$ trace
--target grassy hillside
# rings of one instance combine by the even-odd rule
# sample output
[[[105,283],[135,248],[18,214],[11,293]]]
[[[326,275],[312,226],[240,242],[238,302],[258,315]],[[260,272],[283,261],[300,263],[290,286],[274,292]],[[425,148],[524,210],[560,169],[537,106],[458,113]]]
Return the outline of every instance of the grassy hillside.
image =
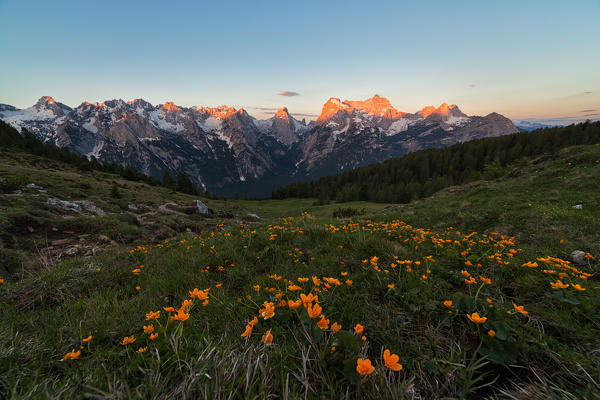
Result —
[[[24,177],[48,190],[48,195],[73,200],[87,198],[110,213],[104,217],[81,216],[70,218],[45,205],[45,194],[0,195],[4,250],[24,255],[55,226],[64,238],[97,227],[84,241],[99,241],[101,233],[116,241],[96,256],[73,255],[40,267],[31,256],[27,275],[8,270],[0,287],[0,393],[9,398],[268,398],[569,398],[597,398],[600,391],[600,276],[596,259],[600,253],[600,147],[580,146],[561,150],[556,156],[524,161],[503,177],[444,189],[433,197],[401,205],[350,203],[313,206],[314,199],[271,201],[204,201],[215,212],[209,216],[160,213],[159,206],[171,201],[186,205],[195,198],[146,185],[120,181],[109,175],[77,173],[62,165],[40,167],[32,156],[0,154],[0,177]],[[147,208],[143,225],[126,206],[131,203]],[[351,219],[334,219],[333,212],[342,207],[357,214]],[[584,251],[583,264],[568,263],[572,250]],[[115,180],[123,197],[116,200],[109,195]],[[84,229],[75,232],[74,221],[85,221]],[[384,359],[385,349],[399,357]],[[7,250],[6,238],[16,236]],[[258,222],[247,213],[260,214]]]

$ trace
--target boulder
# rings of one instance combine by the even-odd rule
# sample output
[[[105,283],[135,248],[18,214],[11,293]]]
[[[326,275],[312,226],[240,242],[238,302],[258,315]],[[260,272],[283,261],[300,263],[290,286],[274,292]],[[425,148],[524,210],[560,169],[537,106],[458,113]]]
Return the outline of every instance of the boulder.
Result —
[[[106,212],[100,208],[95,205],[92,201],[86,200],[81,200],[73,202],[82,206],[84,210],[101,217],[106,215]]]
[[[586,253],[580,250],[574,250],[570,255],[570,259],[575,263],[580,265],[584,265],[587,264],[587,260],[585,257]]]
[[[209,209],[203,202],[199,200],[195,200],[194,202],[197,209],[197,212],[201,214],[207,214],[209,213]]]
[[[133,211],[137,211],[138,209],[138,207],[134,204],[128,204],[128,209]]]
[[[247,213],[247,217],[258,220],[261,218],[256,214],[249,213],[248,215]]]
[[[80,212],[81,210],[81,205],[75,202],[71,202],[62,200],[55,198],[49,198],[46,203],[49,205],[56,206],[62,208],[63,210],[75,212]]]
[[[575,209],[580,210],[584,209],[583,208],[583,205],[582,204],[578,204],[572,207]]]

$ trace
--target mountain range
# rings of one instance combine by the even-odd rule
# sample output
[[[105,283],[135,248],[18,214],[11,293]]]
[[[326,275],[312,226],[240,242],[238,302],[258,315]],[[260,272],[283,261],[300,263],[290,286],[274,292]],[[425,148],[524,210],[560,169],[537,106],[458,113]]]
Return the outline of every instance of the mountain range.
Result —
[[[407,113],[395,109],[386,98],[376,95],[364,101],[354,101],[331,98],[324,104],[320,117],[309,123],[294,118],[285,107],[280,109],[270,119],[258,120],[244,110],[226,106],[212,107],[181,107],[171,102],[155,106],[140,98],[131,101],[111,100],[100,103],[84,102],[74,109],[47,96],[40,98],[36,104],[24,110],[0,103],[0,118],[20,130],[24,128],[44,142],[69,149],[79,154],[123,165],[129,165],[148,175],[160,177],[167,171],[172,175],[184,170],[201,189],[222,195],[245,194],[255,196],[265,196],[278,186],[295,181],[308,180],[396,157],[421,149],[446,146],[479,138],[515,133],[519,130],[508,118],[496,113],[480,116],[467,116],[455,105],[442,104],[438,107],[428,106],[414,113]]]

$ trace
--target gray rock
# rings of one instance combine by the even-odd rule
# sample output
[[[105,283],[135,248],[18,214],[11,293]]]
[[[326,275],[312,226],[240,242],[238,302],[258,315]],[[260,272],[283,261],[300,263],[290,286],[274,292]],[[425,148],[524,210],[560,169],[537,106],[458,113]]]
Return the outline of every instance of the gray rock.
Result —
[[[103,210],[95,205],[92,201],[86,200],[81,200],[73,202],[82,206],[84,210],[94,214],[97,216],[105,216],[106,214]]]
[[[249,213],[251,214],[247,214],[247,217],[258,220],[261,218],[256,214],[255,214]]]
[[[128,209],[133,211],[137,211],[138,209],[138,207],[134,204],[128,204]]]
[[[584,209],[583,208],[583,205],[582,204],[578,204],[572,207],[575,209],[580,210]]]
[[[63,253],[66,255],[72,256],[77,254],[78,253],[78,249],[74,247],[68,249]]]
[[[50,205],[59,207],[66,211],[79,212],[81,211],[81,207],[79,203],[66,201],[55,198],[50,198],[47,200],[47,204]]]
[[[40,190],[44,189],[43,188],[42,186],[39,186],[33,183],[29,183],[31,184],[27,184],[25,187],[29,189]]]
[[[209,213],[209,209],[208,208],[203,202],[199,200],[195,200],[195,205],[198,211],[198,213],[203,214],[207,214]]]
[[[587,261],[585,257],[586,253],[580,250],[576,250],[571,253],[570,258],[574,263],[581,265],[587,264]]]
[[[99,240],[103,242],[108,242],[110,241],[108,237],[105,235],[100,235],[98,236],[98,240]]]

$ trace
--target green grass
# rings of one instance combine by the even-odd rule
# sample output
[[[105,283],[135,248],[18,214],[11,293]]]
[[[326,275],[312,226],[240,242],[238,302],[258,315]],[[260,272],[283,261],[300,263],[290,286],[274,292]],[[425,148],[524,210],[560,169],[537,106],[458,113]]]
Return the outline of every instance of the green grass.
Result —
[[[101,218],[79,218],[79,224],[96,224],[100,232],[138,236],[130,245],[113,247],[96,257],[74,257],[46,267],[31,268],[29,275],[10,274],[0,289],[0,393],[7,398],[353,398],[598,398],[600,377],[600,304],[597,262],[593,259],[577,273],[538,261],[537,268],[521,267],[523,263],[549,256],[565,259],[577,248],[598,257],[600,250],[600,193],[597,187],[599,148],[593,145],[566,149],[553,159],[517,164],[514,176],[447,189],[430,198],[405,205],[351,203],[314,206],[314,200],[254,201],[208,201],[209,208],[233,214],[233,218],[193,220],[193,216],[158,215],[151,228],[136,225],[109,196],[112,177],[93,200],[113,213]],[[260,320],[247,340],[240,336],[249,320],[258,315],[264,301],[279,302],[273,296],[280,291],[284,300],[300,297],[284,280],[292,280],[306,293],[315,290],[314,282],[298,282],[299,277],[339,278],[341,285],[317,293],[324,317],[343,326],[337,334],[319,329],[303,308],[276,307],[274,318]],[[73,191],[65,176],[52,183],[52,174],[72,174],[73,182],[88,183],[92,176],[66,169],[32,176],[65,199],[93,194]],[[179,307],[193,288],[210,288],[207,306],[196,299],[185,322],[168,322],[163,306]],[[193,198],[141,185],[136,194],[124,188],[127,201],[135,194],[138,204],[161,204],[172,199],[182,203]],[[12,204],[8,212],[59,224],[62,219],[40,205]],[[197,235],[183,233],[176,239],[150,243],[161,224],[172,234],[188,223]],[[367,214],[353,219],[333,219],[332,214],[338,207],[364,208]],[[400,356],[401,372],[386,370],[381,356],[385,348]],[[355,369],[357,357],[369,358],[375,366],[375,373],[360,378]],[[550,288],[560,272],[566,272],[563,282],[583,285],[586,291]],[[43,173],[21,161],[17,170],[0,169],[0,175]],[[79,347],[86,336],[94,335],[76,360],[60,361],[66,353]],[[475,311],[489,320],[478,326],[465,317]],[[143,330],[151,321],[160,336],[153,342]],[[268,329],[274,336],[273,344],[263,345],[260,338]],[[163,310],[158,320],[146,321],[146,312]],[[364,326],[365,342],[352,329],[358,322]],[[466,285],[463,269],[475,277],[477,284]],[[134,334],[134,345],[120,346],[121,339]],[[528,315],[517,314],[512,303],[525,306]],[[262,216],[258,223],[245,217],[248,212]],[[502,264],[488,257],[499,252]],[[490,278],[492,285],[482,284],[480,276]],[[453,308],[444,307],[444,300],[453,300]],[[147,346],[145,353],[137,354],[136,349]],[[571,208],[581,202],[583,211]],[[142,264],[139,275],[131,273]],[[136,248],[145,239],[149,245]]]

